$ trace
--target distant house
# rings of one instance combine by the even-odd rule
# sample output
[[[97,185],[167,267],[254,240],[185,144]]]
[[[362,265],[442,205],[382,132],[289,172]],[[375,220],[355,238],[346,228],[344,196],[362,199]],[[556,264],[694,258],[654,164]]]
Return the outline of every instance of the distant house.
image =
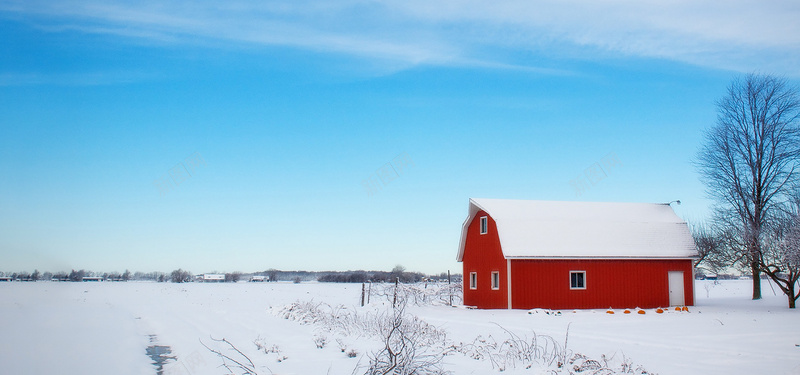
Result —
[[[250,281],[253,282],[263,282],[268,281],[268,276],[256,275],[255,275],[251,277]]]
[[[486,199],[470,199],[467,218],[463,224],[457,258],[463,265],[465,305],[491,309],[503,308],[514,309],[546,308],[553,309],[628,308],[638,307],[647,308],[694,304],[694,276],[693,259],[698,256],[688,225],[676,215],[669,204],[569,202]]]
[[[205,282],[224,282],[225,280],[225,275],[223,274],[203,274],[202,277],[202,281]]]
[[[0,276],[0,282],[11,282],[13,281],[13,277],[2,276],[1,278]]]
[[[99,276],[84,276],[82,279],[83,282],[100,282],[104,280],[103,277]]]

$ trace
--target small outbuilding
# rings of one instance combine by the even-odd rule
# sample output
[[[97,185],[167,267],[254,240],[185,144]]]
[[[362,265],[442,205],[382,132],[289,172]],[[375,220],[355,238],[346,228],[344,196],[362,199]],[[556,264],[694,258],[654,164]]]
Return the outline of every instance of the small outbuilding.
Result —
[[[488,309],[542,309],[647,308],[694,305],[694,260],[698,254],[687,224],[675,214],[670,204],[541,201],[491,199],[470,199],[467,219],[463,223],[457,258],[463,265],[465,305]]]
[[[203,274],[202,277],[202,281],[205,282],[224,282],[225,280],[225,274]]]

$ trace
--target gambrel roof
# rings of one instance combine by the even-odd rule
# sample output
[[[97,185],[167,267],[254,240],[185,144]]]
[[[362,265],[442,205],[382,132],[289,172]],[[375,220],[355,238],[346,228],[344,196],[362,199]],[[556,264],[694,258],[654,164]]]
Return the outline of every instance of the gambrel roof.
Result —
[[[688,225],[677,216],[669,204],[638,203],[577,202],[487,199],[470,199],[468,216],[463,224],[457,259],[462,262],[468,227],[476,214],[483,209],[495,220],[503,254],[506,259],[523,258],[545,259],[572,258],[588,259],[599,258],[674,259],[697,258],[697,251]]]

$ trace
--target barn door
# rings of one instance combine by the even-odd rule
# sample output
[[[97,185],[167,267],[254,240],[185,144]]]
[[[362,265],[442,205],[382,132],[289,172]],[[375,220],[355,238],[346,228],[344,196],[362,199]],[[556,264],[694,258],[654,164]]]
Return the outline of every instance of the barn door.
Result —
[[[684,292],[684,279],[682,271],[668,271],[669,302],[670,306],[681,306],[685,305]]]

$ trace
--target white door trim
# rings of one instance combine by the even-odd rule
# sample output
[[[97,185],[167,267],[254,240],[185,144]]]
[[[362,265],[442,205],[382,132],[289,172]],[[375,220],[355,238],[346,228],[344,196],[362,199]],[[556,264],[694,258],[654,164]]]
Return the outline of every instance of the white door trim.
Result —
[[[507,293],[508,295],[507,300],[508,304],[507,308],[512,310],[512,293],[511,272],[511,260],[507,258],[507,271],[506,269],[507,277]]]

